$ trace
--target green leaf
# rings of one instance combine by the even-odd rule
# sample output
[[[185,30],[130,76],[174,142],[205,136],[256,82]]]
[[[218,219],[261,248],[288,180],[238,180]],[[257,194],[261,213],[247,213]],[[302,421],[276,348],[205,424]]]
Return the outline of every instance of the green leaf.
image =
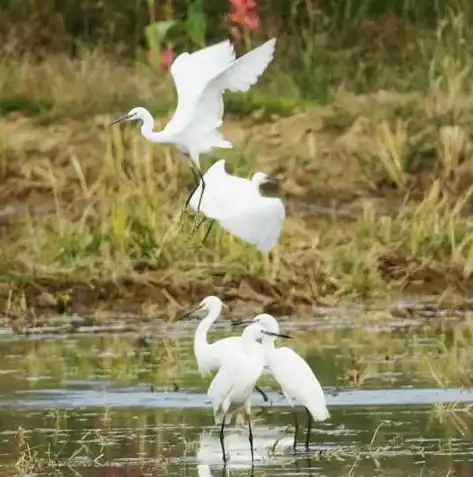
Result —
[[[151,54],[152,62],[154,64],[158,64],[160,59],[162,43],[166,36],[168,32],[177,22],[174,20],[165,21],[155,22],[149,25],[145,29],[145,35],[147,43],[148,48]]]
[[[161,21],[157,22],[151,25],[155,28],[158,41],[161,43],[165,38],[167,36],[168,32],[177,22],[176,20],[169,20],[165,21]]]
[[[205,42],[207,27],[207,20],[204,9],[202,0],[195,0],[190,5],[187,13],[187,17],[185,23],[185,27],[187,35],[191,40],[193,42],[202,48],[206,46],[206,40]]]

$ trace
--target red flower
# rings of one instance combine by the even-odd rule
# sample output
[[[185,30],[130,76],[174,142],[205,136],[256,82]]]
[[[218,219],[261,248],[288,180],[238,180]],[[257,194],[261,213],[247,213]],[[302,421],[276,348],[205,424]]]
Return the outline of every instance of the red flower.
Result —
[[[256,4],[255,0],[229,0],[230,4],[237,9],[248,10],[255,9],[257,5]]]
[[[245,16],[243,21],[244,25],[248,31],[253,31],[257,30],[260,26],[260,21],[259,17],[256,12],[251,12]]]
[[[230,23],[237,25],[247,31],[252,31],[257,30],[260,26],[260,21],[256,9],[257,5],[255,0],[228,0],[233,9],[228,16]],[[236,38],[235,32],[233,35]]]
[[[161,54],[160,60],[160,64],[162,68],[166,69],[169,68],[173,61],[175,56],[175,52],[172,49],[168,48],[164,50],[163,50]]]

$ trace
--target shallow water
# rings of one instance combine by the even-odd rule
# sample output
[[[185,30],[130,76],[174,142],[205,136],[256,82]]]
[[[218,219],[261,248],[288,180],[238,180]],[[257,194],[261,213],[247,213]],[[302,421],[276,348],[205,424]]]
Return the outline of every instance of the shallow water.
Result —
[[[0,474],[111,476],[192,476],[251,475],[248,433],[245,427],[230,426],[225,437],[229,459],[226,470],[222,466],[220,444],[205,391],[210,379],[200,378],[193,361],[191,341],[195,321],[176,325],[152,323],[127,332],[95,330],[94,334],[48,334],[22,336],[0,333],[0,355],[3,366],[0,372]],[[473,400],[473,390],[464,387],[469,371],[468,339],[469,324],[455,317],[443,317],[442,326],[437,316],[428,322],[410,319],[381,323],[377,315],[369,314],[361,321],[361,308],[326,315],[308,323],[282,324],[282,328],[295,337],[291,345],[307,358],[326,390],[331,419],[313,426],[310,450],[303,448],[305,428],[301,432],[298,451],[293,453],[293,415],[270,377],[260,382],[273,403],[265,404],[257,393],[253,398],[254,413],[255,465],[253,471],[255,476],[307,475],[332,477],[351,476],[402,476],[473,475],[472,418],[467,407]],[[222,326],[214,338],[232,333],[230,328]],[[305,414],[299,409],[299,422],[304,422]]]

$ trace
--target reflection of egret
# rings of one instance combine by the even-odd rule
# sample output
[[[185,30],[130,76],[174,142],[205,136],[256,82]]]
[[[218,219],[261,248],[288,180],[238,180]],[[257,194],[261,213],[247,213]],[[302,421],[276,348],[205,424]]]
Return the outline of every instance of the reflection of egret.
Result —
[[[281,387],[284,395],[291,406],[295,406],[294,400],[305,406],[308,422],[307,427],[306,448],[309,447],[310,436],[312,421],[323,421],[329,418],[329,412],[326,406],[325,396],[322,388],[314,373],[305,360],[289,347],[275,348],[275,340],[279,333],[279,324],[275,318],[267,314],[260,314],[248,323],[259,324],[266,332],[262,334],[262,343],[265,348],[264,355],[269,370]],[[296,447],[298,427],[297,415],[294,410],[295,431],[293,447]],[[241,322],[237,324],[246,324],[249,322]]]
[[[265,358],[261,344],[256,341],[262,339],[265,334],[282,337],[289,337],[265,329],[257,323],[253,323],[245,328],[242,334],[242,342],[243,352],[236,357],[231,357],[225,360],[210,385],[207,393],[213,405],[215,422],[220,425],[220,438],[223,460],[227,461],[224,442],[224,434],[225,420],[235,412],[243,408],[248,420],[249,440],[252,460],[254,460],[253,438],[251,424],[251,394],[265,366]]]
[[[208,343],[208,331],[220,315],[223,307],[229,308],[217,297],[213,296],[208,296],[202,300],[198,306],[185,313],[183,317],[204,310],[207,314],[200,322],[196,330],[194,338],[194,351],[199,371],[203,374],[218,370],[226,358],[234,358],[243,352],[241,336],[234,336],[225,338],[212,343]],[[265,401],[268,401],[268,397],[259,387],[255,386],[255,388],[263,397]]]
[[[280,457],[285,455],[292,445],[292,438],[283,437],[285,431],[280,429],[275,431],[265,427],[258,427],[255,431],[253,438],[254,458],[255,462],[266,462],[271,456]],[[237,469],[246,468],[252,464],[251,457],[251,452],[248,448],[248,437],[245,432],[238,430],[233,430],[225,435],[225,447],[228,458],[227,467]],[[199,442],[199,446],[196,457],[199,467],[202,467],[202,473],[198,473],[203,477],[208,477],[205,467],[209,465],[213,465],[220,464],[222,457],[220,440],[207,430],[203,430],[200,435]]]

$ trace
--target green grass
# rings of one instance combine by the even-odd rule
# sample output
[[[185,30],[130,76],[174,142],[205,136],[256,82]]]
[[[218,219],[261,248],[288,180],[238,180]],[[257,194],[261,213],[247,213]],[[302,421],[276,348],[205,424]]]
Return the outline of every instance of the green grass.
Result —
[[[138,126],[108,127],[109,122],[135,105],[144,105],[157,114],[159,129],[172,113],[175,101],[171,78],[164,72],[155,74],[100,51],[83,51],[76,58],[54,53],[40,63],[31,56],[4,57],[0,63],[0,202],[22,207],[20,213],[5,220],[1,251],[0,308],[9,316],[34,316],[38,313],[128,306],[125,296],[156,303],[170,317],[180,306],[211,293],[252,303],[273,302],[277,308],[289,305],[300,312],[310,311],[310,303],[357,297],[377,297],[405,290],[461,298],[469,297],[473,230],[468,217],[471,205],[473,104],[471,100],[471,43],[465,15],[450,13],[433,26],[402,21],[400,39],[375,25],[352,24],[357,40],[351,47],[328,27],[321,38],[309,39],[306,31],[293,43],[281,35],[276,57],[259,84],[244,95],[226,94],[227,111],[224,132],[236,147],[203,160],[205,168],[218,157],[228,158],[228,171],[248,177],[257,169],[279,177],[288,215],[279,245],[266,256],[216,227],[202,246],[205,229],[190,237],[192,222],[190,216],[178,227],[179,214],[192,180],[184,163],[172,149],[149,144],[139,135]],[[316,213],[322,205],[336,211],[329,216]],[[365,29],[374,28],[378,43]]]

